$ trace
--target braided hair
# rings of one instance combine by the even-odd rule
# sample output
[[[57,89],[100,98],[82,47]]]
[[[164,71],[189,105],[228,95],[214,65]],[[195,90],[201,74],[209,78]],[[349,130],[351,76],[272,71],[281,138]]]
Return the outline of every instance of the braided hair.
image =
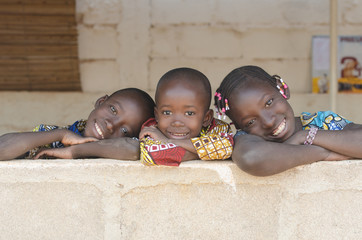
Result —
[[[257,81],[269,84],[280,92],[284,91],[279,88],[277,84],[277,80],[283,80],[277,75],[270,75],[260,67],[250,65],[237,68],[232,71],[224,78],[219,87],[216,91],[214,98],[214,103],[218,117],[219,118],[226,115],[229,116],[229,110],[230,110],[228,102],[233,92],[237,89],[244,88],[249,82]]]

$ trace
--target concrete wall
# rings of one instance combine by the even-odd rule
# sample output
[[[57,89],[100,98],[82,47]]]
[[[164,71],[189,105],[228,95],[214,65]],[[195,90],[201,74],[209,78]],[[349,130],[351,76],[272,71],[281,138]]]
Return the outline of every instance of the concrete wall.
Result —
[[[260,0],[256,1],[242,0],[87,0],[77,0],[77,15],[79,34],[79,55],[81,62],[81,77],[84,91],[112,90],[119,87],[134,86],[153,91],[159,78],[167,71],[175,67],[186,66],[197,68],[207,75],[215,89],[226,74],[236,67],[249,64],[260,65],[272,74],[279,74],[290,84],[294,93],[311,93],[311,40],[313,35],[329,35],[329,0]],[[361,35],[362,12],[362,2],[354,0],[339,1],[338,15],[339,33],[345,35]],[[108,83],[104,86],[100,82],[100,78]]]
[[[342,239],[355,240],[362,239],[362,161],[321,162],[301,167],[267,178],[253,177],[242,172],[231,161],[219,162],[210,162],[194,161],[182,163],[180,167],[147,167],[135,162],[100,159],[98,160],[66,160],[6,161],[0,162],[0,239],[24,240],[29,239],[113,240],[118,239],[136,240],[143,239],[216,239],[261,239],[297,240],[301,239],[318,240]]]
[[[209,162],[193,161],[181,164],[180,168],[164,167],[148,168],[137,162],[97,159],[93,160],[0,161],[0,239],[106,239],[340,239],[362,239],[362,161],[321,162],[296,168],[271,177],[259,178],[245,174],[231,162]],[[271,73],[280,74],[289,84],[292,90],[291,103],[296,113],[329,109],[329,96],[311,94],[311,36],[328,34],[328,0],[233,0],[77,0],[77,16],[79,35],[79,49],[82,93],[38,92],[0,92],[0,134],[13,131],[26,131],[41,123],[63,125],[88,116],[97,98],[116,89],[133,86],[147,91],[153,96],[156,81],[169,69],[182,66],[194,67],[204,72],[210,79],[214,90],[225,75],[234,68],[246,64],[260,65]],[[339,1],[339,34],[362,34],[362,2],[354,0]],[[338,94],[338,112],[349,119],[362,123],[362,114],[359,110],[362,95]]]

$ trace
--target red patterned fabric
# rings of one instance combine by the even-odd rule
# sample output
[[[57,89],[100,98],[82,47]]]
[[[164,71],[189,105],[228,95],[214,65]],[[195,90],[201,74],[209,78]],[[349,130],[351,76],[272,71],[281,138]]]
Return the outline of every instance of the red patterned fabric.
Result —
[[[146,165],[158,165],[175,166],[179,166],[182,160],[182,159],[186,152],[186,150],[172,143],[163,143],[159,141],[153,139],[149,137],[141,139],[140,143],[141,157],[141,162]],[[155,126],[157,124],[154,118],[151,118],[143,124],[142,128],[151,126]]]

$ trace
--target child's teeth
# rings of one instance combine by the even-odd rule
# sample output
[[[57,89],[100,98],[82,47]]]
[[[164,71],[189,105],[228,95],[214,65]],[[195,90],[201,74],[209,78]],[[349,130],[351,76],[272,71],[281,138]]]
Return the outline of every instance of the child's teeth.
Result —
[[[104,138],[103,134],[101,130],[97,124],[96,122],[95,125],[95,126],[98,133],[102,138],[103,140]]]
[[[278,127],[275,131],[274,133],[273,131],[273,136],[277,136],[278,135],[284,130],[286,122],[285,124],[285,119]]]
[[[175,133],[172,135],[179,136],[185,136],[187,134],[181,134]]]

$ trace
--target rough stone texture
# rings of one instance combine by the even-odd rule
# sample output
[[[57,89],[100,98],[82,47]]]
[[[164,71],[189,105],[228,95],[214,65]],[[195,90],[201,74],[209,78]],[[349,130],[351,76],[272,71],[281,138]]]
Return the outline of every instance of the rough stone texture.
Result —
[[[84,44],[79,44],[79,58],[82,62],[82,60],[93,59],[93,60],[97,59],[111,59],[116,60],[118,51],[119,48],[118,43],[117,34],[112,27],[106,26],[99,27],[95,28],[94,26],[93,28],[82,26],[78,28],[79,38],[78,40]],[[90,38],[93,41],[89,41]]]
[[[67,183],[51,182],[44,181],[39,182],[34,180],[0,184],[1,197],[0,198],[1,223],[0,227],[1,235],[1,239],[101,239],[104,234],[104,230],[102,202],[102,193],[92,185],[74,182]]]
[[[102,239],[106,240],[121,239],[286,239],[360,239],[362,235],[362,176],[362,161],[321,162],[292,169],[280,174],[269,177],[254,177],[243,172],[231,161],[213,162],[193,161],[182,163],[180,167],[146,167],[138,162],[97,159],[91,160],[40,160],[28,161],[24,160],[4,161],[0,162],[0,205],[1,239]]]
[[[114,60],[98,60],[96,61],[91,61],[81,62],[80,69],[82,72],[81,79],[82,87],[83,91],[93,93],[107,92],[111,93],[121,88],[123,88],[118,80],[120,75],[117,62]]]

